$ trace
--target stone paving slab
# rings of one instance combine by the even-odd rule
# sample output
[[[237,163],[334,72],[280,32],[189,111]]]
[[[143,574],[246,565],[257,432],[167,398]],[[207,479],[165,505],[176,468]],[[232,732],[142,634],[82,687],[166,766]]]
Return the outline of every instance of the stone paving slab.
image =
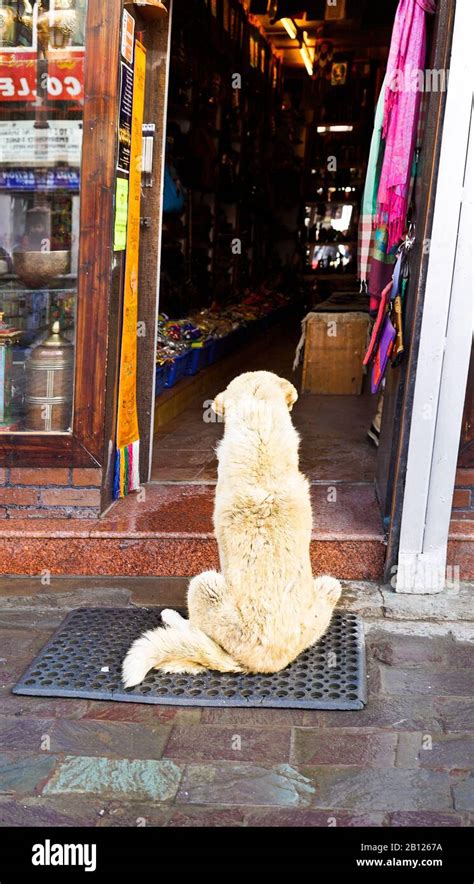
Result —
[[[392,827],[461,827],[469,824],[467,817],[460,814],[452,813],[409,812],[398,812],[389,814],[388,825]]]
[[[453,788],[454,806],[457,811],[467,810],[468,811],[474,811],[474,777],[470,775],[456,784]]]
[[[418,754],[418,762],[420,767],[424,769],[443,770],[474,770],[474,737],[461,734],[435,735],[432,739],[422,741],[422,746]]]
[[[468,697],[472,696],[473,677],[471,671],[429,671],[409,670],[392,668],[382,672],[382,683],[384,693],[404,695],[411,693],[438,696],[449,696]]]
[[[258,827],[319,827],[323,828],[332,827],[358,827],[362,826],[375,827],[385,826],[388,820],[388,815],[381,813],[352,813],[347,811],[330,809],[322,810],[308,808],[298,809],[253,809],[247,813],[245,819],[247,825]]]
[[[222,762],[209,764],[190,764],[186,767],[182,783],[177,796],[177,802],[196,804],[221,804],[229,806],[237,805],[282,806],[309,806],[315,789],[310,779],[288,764],[283,764],[274,766],[245,763]]]
[[[452,780],[448,774],[429,771],[394,769],[333,768],[302,768],[302,773],[313,783],[313,795],[311,803],[313,807],[337,807],[359,811],[376,812],[421,810],[436,811],[447,811],[453,809],[451,790]]]
[[[368,703],[364,710],[350,711],[169,707],[11,695],[11,687],[71,608],[87,603],[130,604],[136,592],[143,603],[153,598],[153,585],[145,580],[135,589],[120,579],[97,588],[93,582],[59,582],[36,593],[37,579],[25,587],[1,588],[8,604],[0,609],[0,825],[177,826],[329,826],[335,817],[337,826],[467,826],[473,823],[474,791],[469,771],[474,761],[474,705],[472,698],[474,646],[454,638],[470,636],[472,629],[462,617],[474,588],[462,587],[449,611],[440,597],[398,597],[375,584],[345,584],[343,605],[362,614],[367,625]],[[439,619],[422,619],[427,611],[438,612]],[[172,594],[183,589],[172,584],[167,591]]]
[[[431,732],[443,732],[443,726],[440,713],[435,705],[439,698],[402,695],[375,694],[371,693],[369,697],[369,701],[363,710],[357,710],[352,713],[327,711],[314,712],[310,710],[304,712],[303,721],[305,726],[325,728],[363,729],[372,728],[397,732],[427,730]]]
[[[446,697],[439,697],[434,700],[434,704],[437,716],[442,725],[444,731],[469,732],[474,732],[474,700],[470,698]]]
[[[15,755],[0,751],[0,795],[13,795],[17,797],[32,795],[36,794],[56,768],[57,760],[55,756],[45,752],[40,752],[30,755]]]
[[[0,799],[0,827],[12,826],[19,827],[94,827],[100,824],[103,817],[109,819],[109,812],[104,809],[108,805],[99,799],[95,803],[88,797],[54,796],[49,798],[40,797],[36,798],[28,798],[15,801],[7,799]]]
[[[394,763],[398,736],[394,733],[366,732],[349,733],[332,730],[329,736],[327,730],[308,729],[296,727],[293,732],[293,740],[290,760],[293,765],[361,765],[371,767],[392,767]]]
[[[180,723],[188,725],[200,723],[202,707],[160,706],[152,704],[128,704],[109,701],[88,701],[77,701],[84,703],[86,707],[81,717],[98,722],[138,722],[146,724],[155,724],[159,722],[168,723]],[[71,702],[71,698],[63,700],[66,703]]]
[[[196,761],[228,760],[251,761],[263,760],[267,762],[288,761],[290,756],[291,734],[291,727],[274,729],[268,726],[256,728],[248,727],[194,726],[174,725],[163,756],[181,760]]]
[[[70,754],[106,756],[110,758],[149,759],[159,759],[169,738],[170,726],[158,722],[155,726],[132,722],[97,722],[90,720],[60,720],[55,723],[51,730],[51,751]]]
[[[127,800],[135,800],[168,801],[175,797],[183,770],[171,760],[152,761],[146,760],[111,759],[106,757],[67,756],[58,764],[57,769],[42,790],[42,795],[63,794],[82,794],[107,798],[121,798]]]

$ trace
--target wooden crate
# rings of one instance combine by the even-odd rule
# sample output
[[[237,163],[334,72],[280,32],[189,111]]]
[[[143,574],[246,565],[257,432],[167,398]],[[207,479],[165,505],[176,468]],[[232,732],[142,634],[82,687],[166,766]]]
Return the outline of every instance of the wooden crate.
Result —
[[[306,324],[306,334],[302,380],[302,393],[356,395],[361,393],[363,377],[362,362],[366,348],[369,318],[368,314],[360,312],[346,312],[342,313],[313,313],[308,316]]]

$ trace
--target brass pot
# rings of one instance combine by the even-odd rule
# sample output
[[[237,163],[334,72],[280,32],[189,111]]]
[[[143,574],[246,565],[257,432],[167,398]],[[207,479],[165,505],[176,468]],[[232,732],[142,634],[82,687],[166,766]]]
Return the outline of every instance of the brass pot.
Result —
[[[45,341],[34,348],[26,363],[26,407],[25,430],[67,432],[71,428],[74,371],[74,346],[61,335],[59,321],[55,321],[52,325],[50,334]]]

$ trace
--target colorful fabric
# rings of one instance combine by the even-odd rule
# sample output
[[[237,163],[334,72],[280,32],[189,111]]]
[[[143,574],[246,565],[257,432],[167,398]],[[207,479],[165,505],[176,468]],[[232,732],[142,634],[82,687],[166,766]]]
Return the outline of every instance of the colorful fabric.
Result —
[[[370,298],[369,310],[372,314],[377,311],[381,293],[391,279],[395,262],[398,245],[398,240],[388,251],[388,231],[386,225],[381,225],[375,228],[374,227],[372,247],[370,257],[370,275],[368,283],[368,291]]]
[[[423,75],[426,50],[426,31],[425,12],[434,12],[434,0],[400,0],[396,13],[387,67],[382,136],[385,142],[384,156],[377,197],[377,224],[386,224],[388,232],[387,251],[402,237],[406,220],[413,155],[417,131],[418,113],[422,91],[418,78]]]
[[[139,489],[139,435],[136,394],[137,378],[137,343],[139,248],[140,226],[142,132],[146,61],[146,49],[136,40],[135,47],[133,99],[132,104],[132,123],[126,256],[125,262],[123,320],[121,348],[116,451],[114,482],[114,498],[125,497],[130,491]]]
[[[384,97],[386,80],[384,79],[377,102],[365,183],[364,191],[359,221],[358,236],[358,273],[361,283],[367,283],[370,270],[370,257],[374,234],[374,227],[373,222],[376,211],[378,186],[383,156],[383,144],[381,140],[384,106]]]

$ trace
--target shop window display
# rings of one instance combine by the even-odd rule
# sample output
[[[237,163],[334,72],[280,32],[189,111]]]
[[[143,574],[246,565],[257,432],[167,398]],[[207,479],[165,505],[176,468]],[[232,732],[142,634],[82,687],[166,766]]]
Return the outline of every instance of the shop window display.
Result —
[[[77,289],[83,103],[84,35],[87,0],[42,0],[12,0],[0,4],[0,432],[70,432],[72,420],[75,318]]]

